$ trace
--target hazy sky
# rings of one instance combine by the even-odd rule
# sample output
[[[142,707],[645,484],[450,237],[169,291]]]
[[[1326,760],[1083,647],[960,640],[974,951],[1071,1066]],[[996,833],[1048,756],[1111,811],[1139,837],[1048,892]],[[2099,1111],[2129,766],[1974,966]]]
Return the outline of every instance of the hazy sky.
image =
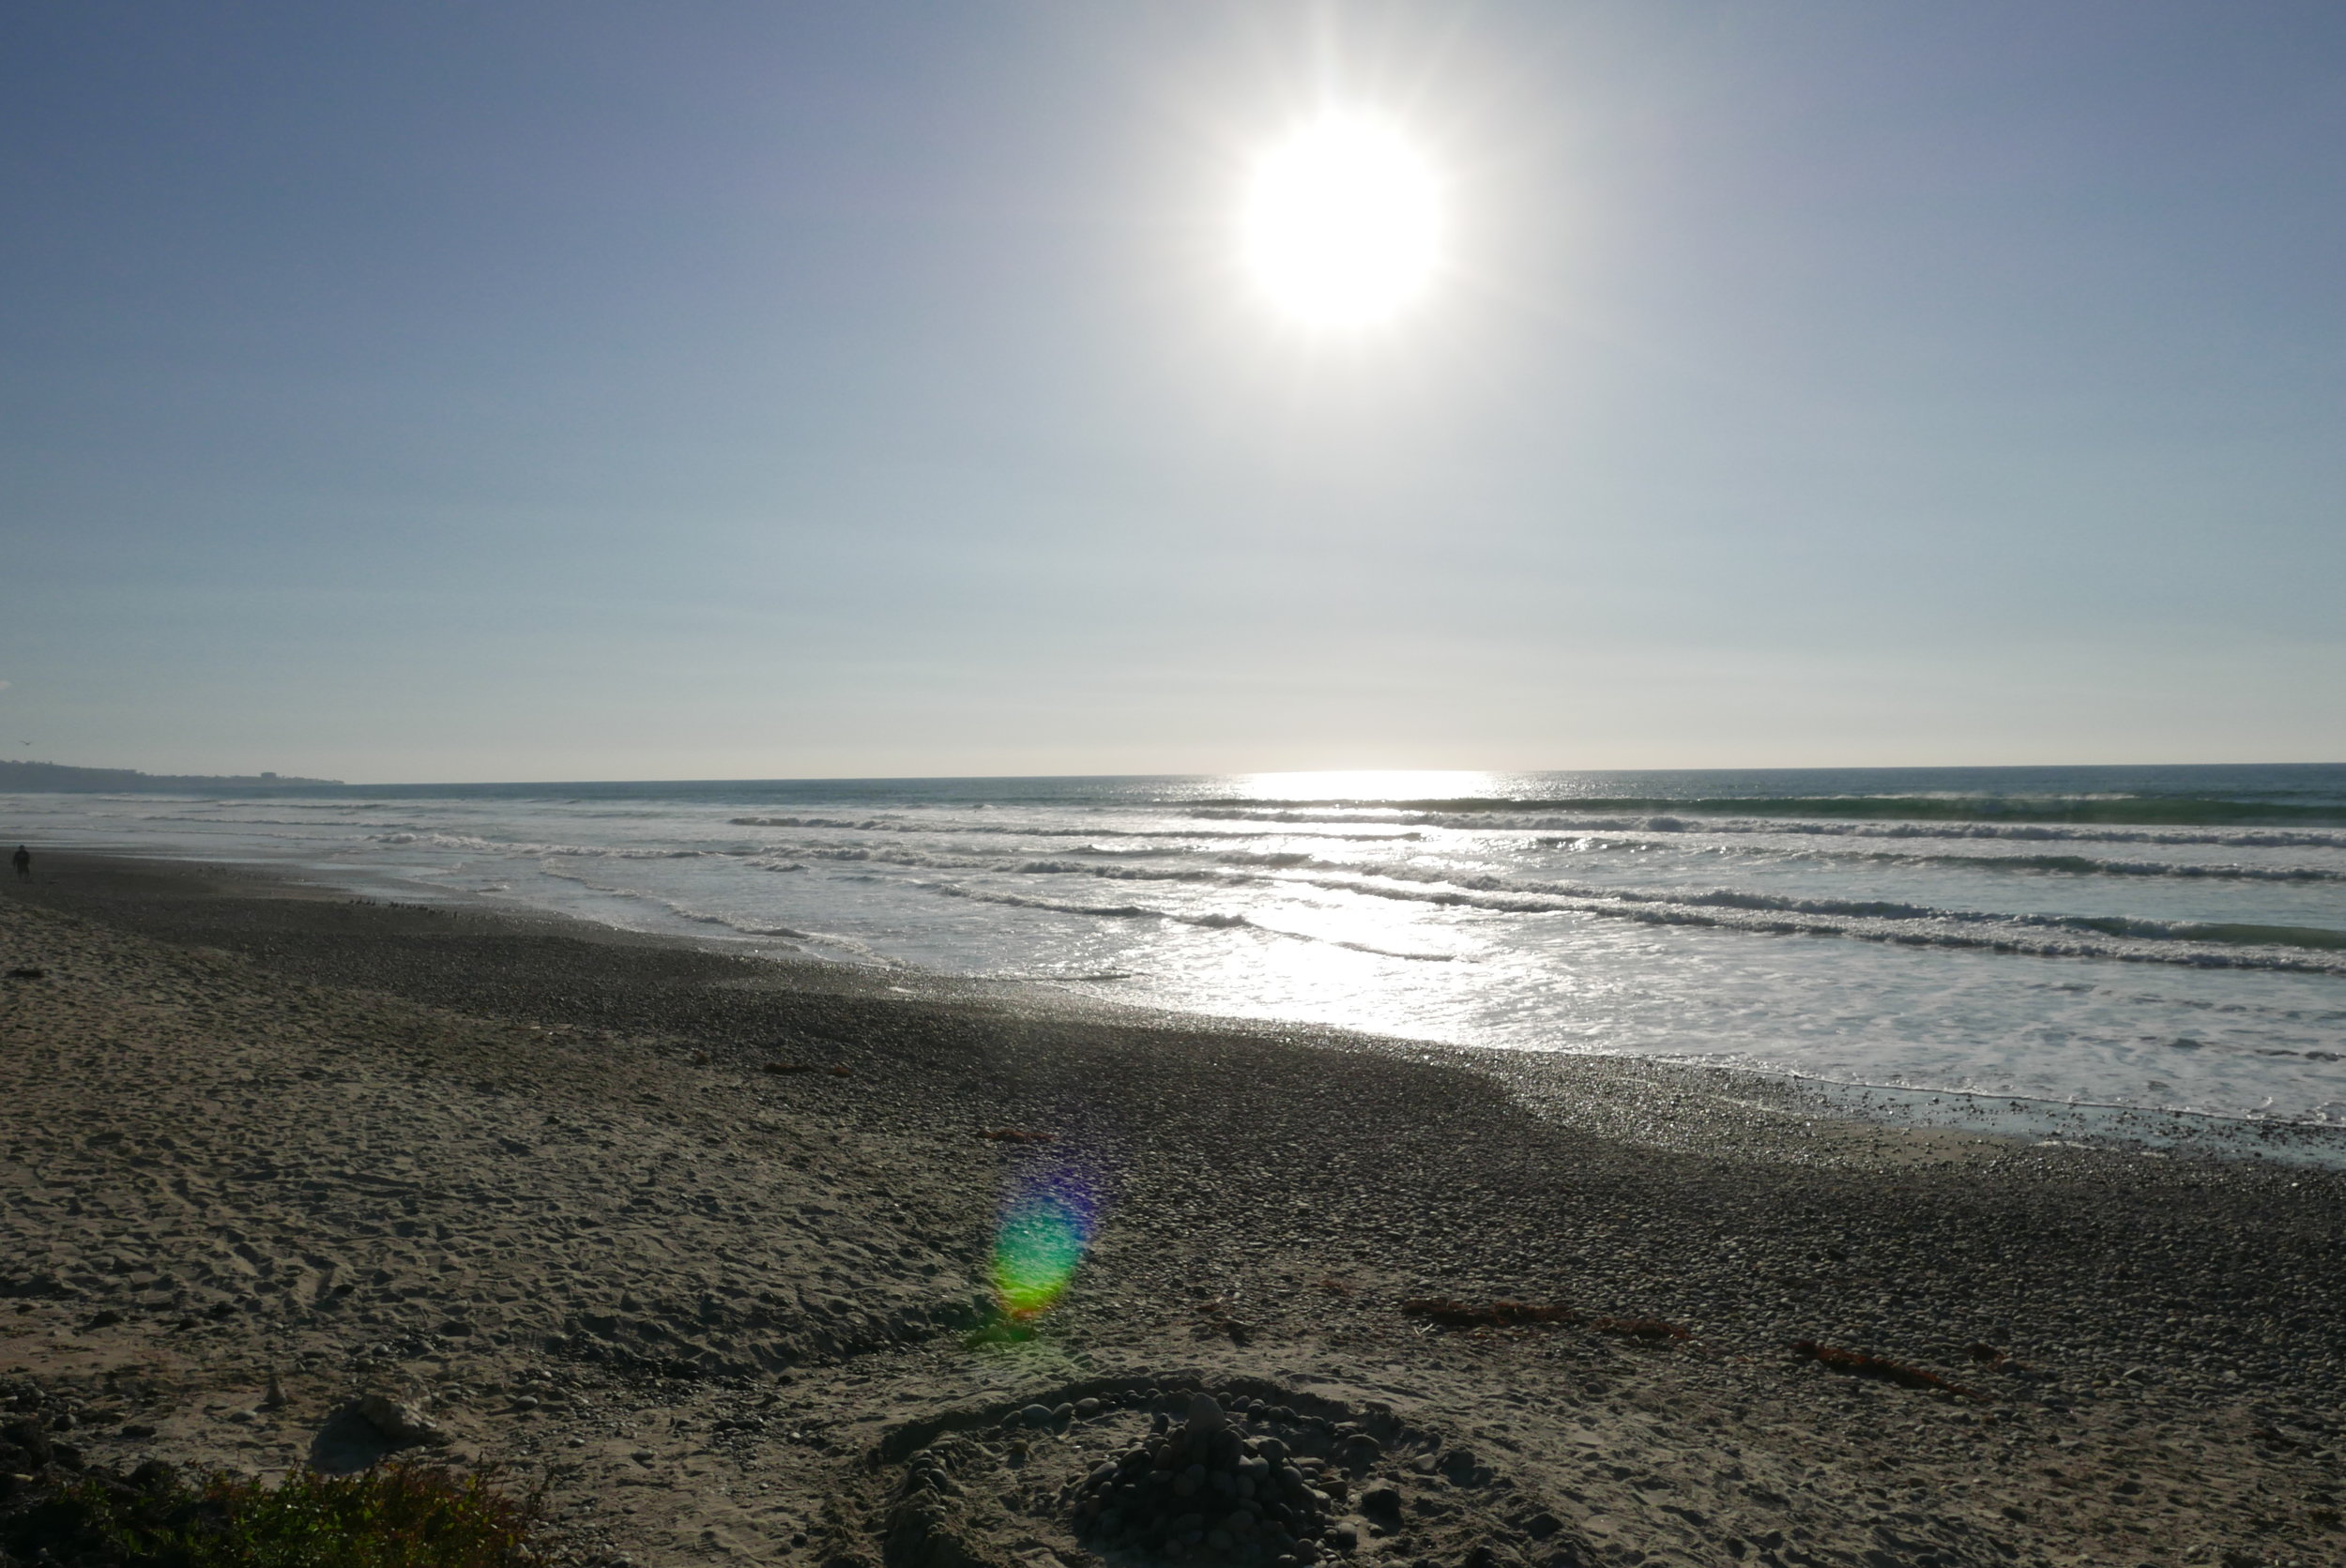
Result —
[[[2278,3],[1695,0],[1460,5],[551,3],[172,4],[17,0],[0,26],[0,755],[167,769],[279,769],[365,781],[2066,761],[2338,760],[2346,731],[2346,6]],[[1232,224],[1249,160],[1328,101],[1378,108],[1407,128],[1447,179],[1450,271],[1410,314],[1357,339],[1305,335],[1266,312],[1237,272]]]

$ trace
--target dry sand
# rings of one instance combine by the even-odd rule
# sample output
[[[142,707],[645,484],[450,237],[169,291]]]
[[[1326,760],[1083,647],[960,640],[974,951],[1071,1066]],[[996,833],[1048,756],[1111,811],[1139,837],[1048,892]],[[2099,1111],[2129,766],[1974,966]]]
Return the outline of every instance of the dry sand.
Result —
[[[1494,1073],[1443,1053],[1303,1030],[1211,1027],[886,975],[745,959],[553,922],[375,904],[214,869],[52,856],[0,901],[0,967],[43,971],[0,982],[0,1396],[97,1463],[161,1458],[256,1471],[371,1458],[362,1431],[328,1419],[358,1393],[404,1399],[445,1428],[451,1456],[547,1479],[565,1539],[580,1557],[952,1567],[1096,1562],[1074,1531],[1071,1484],[1202,1388],[1311,1460],[1362,1565],[2339,1563],[2346,1435],[2346,1186],[2335,1171],[2254,1159],[2161,1158],[1836,1124],[1735,1081],[1595,1060]],[[1088,1169],[1107,1194],[1096,1248],[1032,1341],[974,1344],[998,1202],[1019,1169],[1047,1161]],[[1577,1320],[1462,1331],[1403,1309],[1421,1296],[1567,1303]],[[1890,1358],[1963,1386],[1964,1395],[1844,1375],[1792,1351],[1801,1339]],[[1688,1337],[1641,1338],[1607,1319],[1669,1322]]]

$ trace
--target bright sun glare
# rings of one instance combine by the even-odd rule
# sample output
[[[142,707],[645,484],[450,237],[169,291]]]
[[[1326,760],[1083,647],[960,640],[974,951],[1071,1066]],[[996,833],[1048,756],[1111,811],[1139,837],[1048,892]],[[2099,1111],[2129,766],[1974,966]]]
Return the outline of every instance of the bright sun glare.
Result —
[[[1259,159],[1253,171],[1242,216],[1242,251],[1252,280],[1276,308],[1303,325],[1330,328],[1359,327],[1387,320],[1424,294],[1440,260],[1442,219],[1440,183],[1430,163],[1394,126],[1379,116],[1358,114],[1329,114],[1302,128]]]

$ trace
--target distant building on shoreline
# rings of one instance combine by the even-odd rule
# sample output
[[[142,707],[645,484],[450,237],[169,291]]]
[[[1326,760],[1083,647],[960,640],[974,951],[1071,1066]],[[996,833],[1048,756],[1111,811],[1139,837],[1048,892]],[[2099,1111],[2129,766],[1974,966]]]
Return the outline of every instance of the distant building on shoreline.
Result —
[[[240,776],[156,775],[131,769],[84,768],[41,762],[0,761],[0,793],[114,793],[294,789],[339,785],[343,781],[287,776],[272,772]]]

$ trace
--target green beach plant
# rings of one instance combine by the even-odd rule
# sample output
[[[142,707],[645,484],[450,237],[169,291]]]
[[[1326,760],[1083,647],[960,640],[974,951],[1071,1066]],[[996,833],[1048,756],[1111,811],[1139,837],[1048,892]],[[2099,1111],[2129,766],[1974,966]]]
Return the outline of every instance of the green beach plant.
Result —
[[[93,1533],[115,1549],[106,1555],[130,1568],[541,1568],[551,1558],[543,1537],[543,1486],[517,1496],[500,1489],[491,1469],[460,1474],[446,1468],[393,1462],[346,1476],[297,1469],[274,1484],[214,1475],[192,1486],[174,1482],[139,1490],[96,1478],[56,1497],[49,1506],[77,1512],[85,1541]]]

